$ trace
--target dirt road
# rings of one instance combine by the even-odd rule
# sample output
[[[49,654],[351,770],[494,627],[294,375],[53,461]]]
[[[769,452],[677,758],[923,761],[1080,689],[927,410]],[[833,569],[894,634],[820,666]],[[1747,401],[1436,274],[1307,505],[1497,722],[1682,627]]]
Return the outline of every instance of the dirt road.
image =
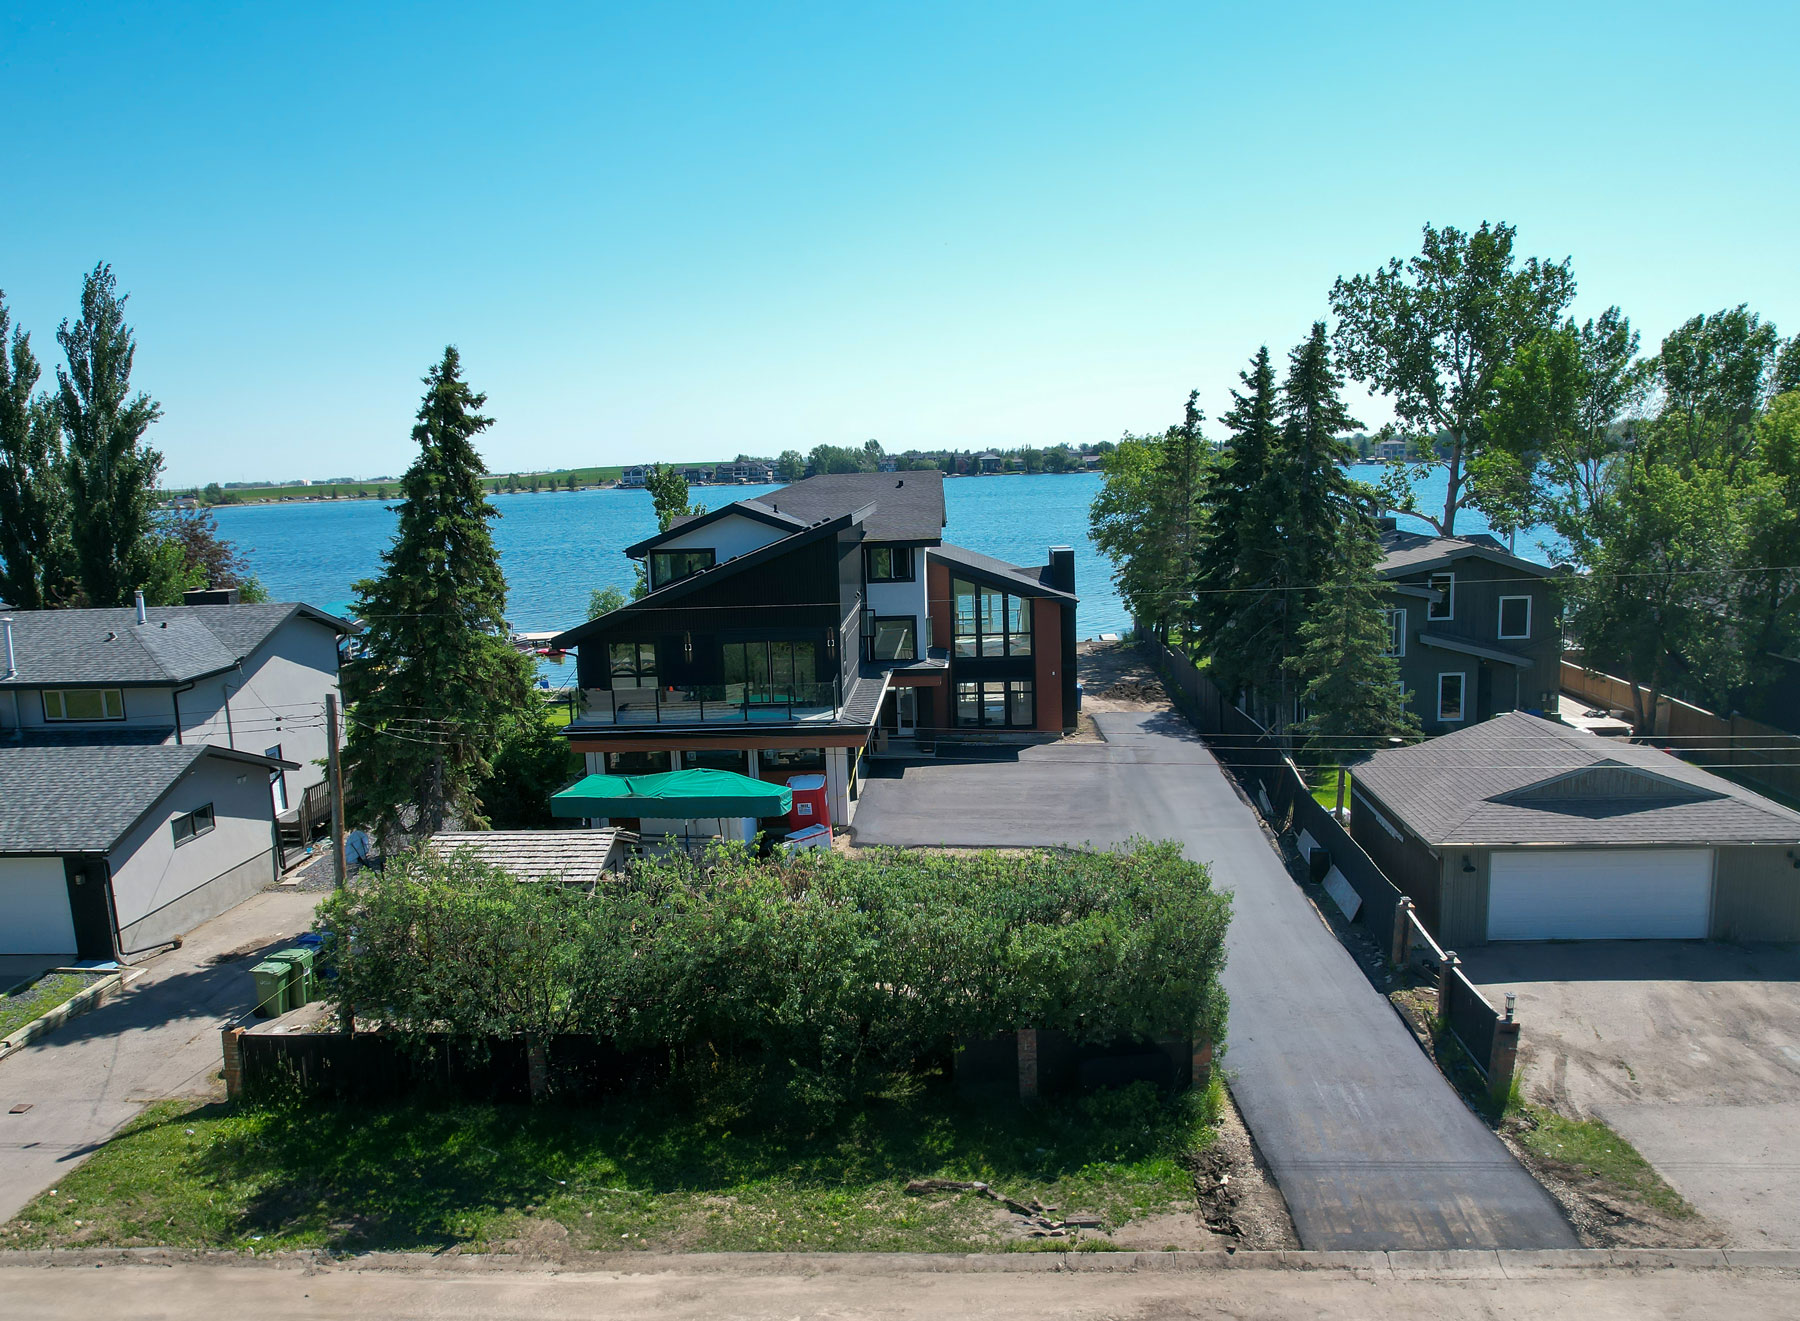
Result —
[[[0,1264],[0,1293],[9,1321],[58,1321],[71,1316],[103,1316],[119,1321],[149,1317],[249,1316],[265,1321],[305,1317],[384,1319],[471,1317],[541,1321],[598,1317],[651,1321],[799,1318],[1076,1318],[1301,1317],[1323,1321],[1387,1321],[1396,1316],[1529,1319],[1579,1316],[1585,1321],[1726,1316],[1742,1321],[1792,1316],[1800,1305],[1800,1272],[1763,1269],[1586,1268],[1527,1264],[1523,1258],[1469,1253],[1408,1269],[1369,1253],[1362,1268],[1297,1269],[1263,1266],[1116,1270],[1112,1261],[1002,1260],[967,1269],[961,1259],[694,1259],[632,1271],[548,1271],[499,1266],[471,1259],[441,1264],[220,1264],[40,1266]]]

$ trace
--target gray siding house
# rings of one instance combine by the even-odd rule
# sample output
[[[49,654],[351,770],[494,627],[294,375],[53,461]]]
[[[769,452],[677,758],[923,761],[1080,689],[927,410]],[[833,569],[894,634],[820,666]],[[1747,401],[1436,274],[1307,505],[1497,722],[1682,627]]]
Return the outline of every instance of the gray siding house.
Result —
[[[1458,729],[1508,711],[1555,712],[1560,686],[1561,635],[1554,569],[1509,554],[1496,540],[1483,534],[1460,539],[1397,531],[1391,519],[1383,519],[1381,577],[1389,583],[1387,615],[1391,646],[1411,706],[1428,735]]]
[[[0,953],[120,957],[164,942],[238,902],[274,877],[278,867],[276,820],[296,813],[306,790],[324,782],[324,697],[338,689],[338,641],[353,625],[307,606],[287,603],[18,612],[0,618]],[[67,884],[60,910],[56,902],[59,875]]]
[[[1351,833],[1448,947],[1459,948],[1495,941],[1594,939],[1800,940],[1800,814],[1655,748],[1604,738],[1521,712],[1513,712],[1425,742],[1374,754],[1353,766]]]

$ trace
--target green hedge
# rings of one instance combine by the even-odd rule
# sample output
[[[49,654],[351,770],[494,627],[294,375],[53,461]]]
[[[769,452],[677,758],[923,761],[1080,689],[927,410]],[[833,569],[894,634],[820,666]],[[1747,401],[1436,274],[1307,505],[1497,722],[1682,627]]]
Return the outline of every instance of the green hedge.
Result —
[[[1213,890],[1206,867],[1185,860],[1175,844],[1141,842],[1123,852],[934,855],[902,850],[804,854],[780,864],[759,862],[741,849],[721,849],[698,864],[679,859],[638,863],[628,878],[595,889],[518,883],[466,854],[411,853],[321,906],[319,926],[354,937],[338,944],[328,997],[402,1035],[445,1032],[470,1038],[590,1033],[627,1050],[702,1047],[783,1061],[820,1092],[843,1096],[872,1077],[941,1053],[953,1042],[1023,1026],[1062,1029],[1084,1043],[1222,1029],[1226,1002],[1218,982],[1230,901]]]

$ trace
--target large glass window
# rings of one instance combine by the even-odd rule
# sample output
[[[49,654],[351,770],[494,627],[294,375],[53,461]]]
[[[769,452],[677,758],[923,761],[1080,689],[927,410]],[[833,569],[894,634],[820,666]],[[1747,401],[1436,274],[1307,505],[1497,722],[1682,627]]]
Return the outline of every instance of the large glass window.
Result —
[[[768,641],[728,642],[723,645],[724,678],[727,685],[748,685],[748,700],[791,700],[805,700],[816,685],[817,644],[809,640],[773,640]],[[743,700],[736,691],[728,694],[729,701]]]
[[[917,623],[915,616],[877,616],[874,621],[874,629],[870,642],[870,658],[877,661],[918,660],[916,631]]]
[[[866,549],[866,579],[870,582],[909,582],[914,580],[913,553],[912,548],[907,546],[871,546]]]
[[[956,723],[960,726],[1001,727],[1032,727],[1035,723],[1034,686],[1031,680],[1009,680],[1003,681],[963,682],[957,684]]]
[[[826,769],[826,750],[822,748],[796,748],[762,749],[757,752],[759,775],[791,775],[809,773],[823,773]]]
[[[44,719],[50,722],[120,720],[124,718],[122,690],[116,689],[47,689],[42,692]]]
[[[664,751],[628,751],[624,752],[608,752],[603,756],[606,773],[612,775],[637,775],[667,773],[671,768],[671,753]]]
[[[652,551],[649,556],[650,584],[653,589],[663,587],[714,566],[716,559],[715,551],[708,548],[664,551]]]
[[[954,648],[957,655],[993,657],[1031,655],[1032,599],[1012,595],[999,590],[958,579],[953,581]]]
[[[748,775],[748,751],[721,749],[684,750],[681,754],[682,769],[724,770]]]
[[[657,667],[655,645],[650,642],[615,642],[608,647],[609,665],[613,687],[654,687],[657,683]]]

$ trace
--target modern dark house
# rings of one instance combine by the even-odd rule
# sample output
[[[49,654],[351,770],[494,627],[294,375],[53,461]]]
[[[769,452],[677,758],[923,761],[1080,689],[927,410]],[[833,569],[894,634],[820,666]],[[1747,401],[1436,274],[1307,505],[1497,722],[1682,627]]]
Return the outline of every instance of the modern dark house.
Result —
[[[1351,834],[1397,886],[1412,898],[1424,923],[1450,948],[1497,941],[1596,939],[1719,939],[1786,942],[1800,939],[1800,814],[1655,748],[1602,737],[1521,712],[1512,712],[1425,742],[1377,753],[1353,765]]]
[[[1076,725],[1074,563],[1071,548],[1051,548],[1047,566],[1023,568],[942,542],[945,514],[942,473],[914,472],[822,475],[693,517],[626,550],[646,565],[649,593],[621,609],[558,635],[551,645],[577,651],[580,708],[567,731],[573,748],[587,755],[590,772],[624,774],[713,767],[776,781],[804,772],[826,775],[834,822],[850,819],[859,755],[873,742],[930,745],[943,740],[1063,733]]]
[[[1558,703],[1562,646],[1556,588],[1557,570],[1512,555],[1491,536],[1446,537],[1399,531],[1390,517],[1383,520],[1381,576],[1389,583],[1388,627],[1403,686],[1426,734],[1443,733],[1513,710],[1555,713]]]

